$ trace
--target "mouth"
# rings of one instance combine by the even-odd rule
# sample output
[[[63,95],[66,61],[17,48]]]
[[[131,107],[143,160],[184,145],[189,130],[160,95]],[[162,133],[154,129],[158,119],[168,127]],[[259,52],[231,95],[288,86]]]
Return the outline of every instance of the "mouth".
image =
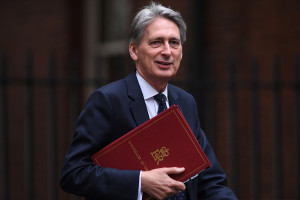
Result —
[[[159,61],[155,61],[155,62],[159,67],[164,68],[170,68],[172,66],[173,62]]]

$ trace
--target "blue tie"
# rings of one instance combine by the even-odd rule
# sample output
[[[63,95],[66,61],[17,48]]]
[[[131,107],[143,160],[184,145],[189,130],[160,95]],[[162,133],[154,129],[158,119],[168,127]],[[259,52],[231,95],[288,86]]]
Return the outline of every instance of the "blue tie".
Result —
[[[187,200],[186,196],[186,192],[185,191],[181,191],[178,195],[174,195],[169,198],[165,199],[168,200]]]
[[[158,114],[163,111],[167,109],[166,100],[166,96],[164,94],[160,93],[158,93],[158,94],[154,96],[154,99],[157,101],[158,105],[158,110],[157,114]]]
[[[158,114],[163,111],[167,109],[166,100],[166,96],[164,94],[160,93],[156,95],[155,94],[154,98],[157,102],[159,106],[158,107],[158,111],[157,115]],[[188,199],[186,197],[186,193],[185,191],[181,191],[178,195],[174,195],[171,197],[166,200],[184,200]]]

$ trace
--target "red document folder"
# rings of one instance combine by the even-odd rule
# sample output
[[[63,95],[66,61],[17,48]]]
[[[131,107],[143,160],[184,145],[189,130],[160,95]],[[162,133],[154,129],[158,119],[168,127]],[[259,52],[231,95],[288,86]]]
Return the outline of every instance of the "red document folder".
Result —
[[[103,167],[107,167],[128,170],[149,170],[164,167],[184,167],[185,171],[181,174],[177,175],[171,175],[172,178],[181,181],[185,181],[207,168],[210,167],[210,163],[181,112],[178,106],[174,105],[126,134],[102,149],[92,156],[94,163]]]

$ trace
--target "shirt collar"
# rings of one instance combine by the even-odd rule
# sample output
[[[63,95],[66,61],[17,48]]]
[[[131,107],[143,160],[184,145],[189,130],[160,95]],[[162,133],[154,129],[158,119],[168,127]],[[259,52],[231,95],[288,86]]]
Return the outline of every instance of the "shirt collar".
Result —
[[[136,73],[137,79],[142,91],[144,98],[144,100],[146,100],[150,98],[159,93],[159,92],[152,87],[138,72],[137,70]],[[167,88],[169,87],[166,87],[164,91],[162,92],[166,97],[168,102],[168,95]]]

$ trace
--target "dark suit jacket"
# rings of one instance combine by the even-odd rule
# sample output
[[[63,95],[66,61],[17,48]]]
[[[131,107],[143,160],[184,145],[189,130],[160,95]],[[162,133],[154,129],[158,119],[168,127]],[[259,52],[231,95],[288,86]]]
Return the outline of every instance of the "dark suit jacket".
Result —
[[[128,76],[121,80],[109,84],[93,92],[89,98],[76,124],[74,137],[69,148],[64,161],[61,177],[61,186],[65,191],[82,196],[86,197],[86,199],[116,200],[120,199],[137,200],[139,177],[139,171],[131,170],[121,170],[109,168],[104,168],[94,165],[90,157],[99,150],[131,130],[149,119],[144,99],[136,77],[135,71]],[[201,173],[198,177],[186,182],[187,192],[190,200],[207,199],[235,199],[233,192],[226,185],[226,177],[217,160],[212,148],[208,142],[206,137],[200,127],[195,100],[191,95],[179,88],[169,84],[168,87],[168,95],[170,106],[174,104],[178,105],[199,142],[211,163],[212,167]]]

